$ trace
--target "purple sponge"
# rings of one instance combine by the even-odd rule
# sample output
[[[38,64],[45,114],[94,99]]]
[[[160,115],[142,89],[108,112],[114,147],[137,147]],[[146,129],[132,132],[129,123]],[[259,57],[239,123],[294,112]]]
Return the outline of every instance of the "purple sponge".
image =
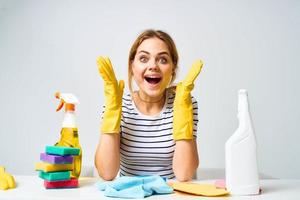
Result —
[[[40,156],[40,160],[50,163],[57,164],[63,164],[72,163],[73,161],[73,156],[66,156],[52,155],[44,153],[41,153]]]

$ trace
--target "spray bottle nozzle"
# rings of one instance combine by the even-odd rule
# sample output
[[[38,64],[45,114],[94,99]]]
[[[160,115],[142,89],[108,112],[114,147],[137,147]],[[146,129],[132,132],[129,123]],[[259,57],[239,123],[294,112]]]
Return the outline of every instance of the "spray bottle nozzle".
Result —
[[[70,93],[64,93],[56,92],[55,95],[56,98],[61,100],[59,105],[58,106],[56,110],[57,111],[61,110],[61,109],[64,105],[65,104],[66,104],[65,109],[67,111],[74,111],[75,109],[75,104],[78,104],[79,102],[75,95],[74,95]]]

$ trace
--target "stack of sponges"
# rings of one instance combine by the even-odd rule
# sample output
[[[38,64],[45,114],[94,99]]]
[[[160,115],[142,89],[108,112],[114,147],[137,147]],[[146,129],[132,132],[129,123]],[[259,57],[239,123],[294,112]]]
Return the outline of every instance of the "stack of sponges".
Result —
[[[76,148],[57,146],[46,146],[45,153],[40,153],[40,158],[41,162],[36,163],[35,169],[39,171],[39,177],[44,179],[44,186],[46,189],[61,188],[71,188],[78,187],[78,178],[71,178],[71,172],[74,166],[73,160],[73,156],[79,155],[80,149]]]

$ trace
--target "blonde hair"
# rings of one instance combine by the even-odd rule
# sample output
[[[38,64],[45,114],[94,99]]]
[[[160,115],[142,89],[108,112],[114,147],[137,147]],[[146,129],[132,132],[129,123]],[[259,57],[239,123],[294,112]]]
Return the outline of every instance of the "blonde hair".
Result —
[[[162,30],[147,29],[140,34],[135,41],[132,46],[129,53],[128,68],[128,81],[129,89],[131,93],[133,92],[132,85],[132,64],[134,60],[138,48],[143,41],[150,38],[156,38],[160,39],[166,44],[169,51],[174,66],[173,71],[172,78],[170,84],[173,82],[176,77],[176,73],[178,61],[178,54],[176,46],[173,40],[170,35],[165,32],[161,31]]]

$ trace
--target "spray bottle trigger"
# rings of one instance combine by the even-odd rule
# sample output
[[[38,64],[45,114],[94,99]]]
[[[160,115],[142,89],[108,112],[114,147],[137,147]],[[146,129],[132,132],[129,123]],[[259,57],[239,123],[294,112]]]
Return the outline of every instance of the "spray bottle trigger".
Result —
[[[64,106],[64,102],[65,101],[61,100],[59,105],[58,106],[56,110],[57,111],[62,110],[60,109]]]
[[[62,106],[63,108],[64,102],[61,98],[61,96],[60,92],[55,92],[55,96],[57,99],[61,99],[60,104],[58,106],[56,110],[57,111],[61,110]]]

